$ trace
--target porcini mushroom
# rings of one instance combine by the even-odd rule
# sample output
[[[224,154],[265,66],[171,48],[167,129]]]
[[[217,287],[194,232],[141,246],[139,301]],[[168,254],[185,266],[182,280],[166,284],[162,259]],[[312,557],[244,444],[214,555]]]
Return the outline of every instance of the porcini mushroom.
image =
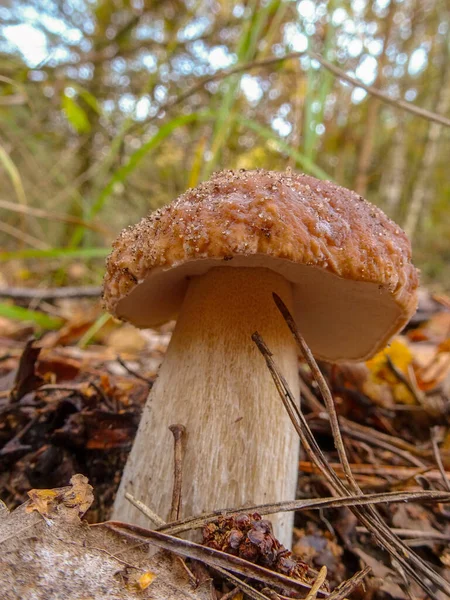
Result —
[[[411,262],[410,244],[404,232],[378,209],[350,190],[303,174],[260,171],[223,171],[121,233],[109,258],[104,286],[104,302],[111,313],[140,327],[152,327],[177,317],[177,323],[157,380],[149,396],[116,499],[114,518],[146,525],[146,519],[123,497],[127,491],[166,518],[169,510],[172,487],[172,438],[168,426],[180,422],[187,428],[182,498],[185,516],[220,508],[295,499],[297,476],[298,438],[278,397],[264,362],[250,338],[257,329],[266,341],[294,393],[298,395],[297,355],[293,340],[271,297],[275,291],[296,317],[299,328],[316,357],[332,362],[364,360],[373,355],[409,320],[416,307],[417,273]],[[284,512],[273,517],[275,533],[286,546],[290,546],[292,515]]]

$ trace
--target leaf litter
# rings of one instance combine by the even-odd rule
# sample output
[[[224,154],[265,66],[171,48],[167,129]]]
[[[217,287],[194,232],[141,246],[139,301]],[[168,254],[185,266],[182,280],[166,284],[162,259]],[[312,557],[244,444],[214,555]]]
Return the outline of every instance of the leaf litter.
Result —
[[[292,560],[306,566],[308,574],[302,588],[259,570],[271,572],[263,550],[272,549],[269,532],[245,534],[245,554],[228,542],[236,536],[236,528],[230,527],[226,544],[198,545],[175,536],[194,527],[207,532],[235,521],[239,507],[202,516],[191,515],[148,529],[112,523],[92,531],[115,537],[110,546],[97,546],[105,561],[119,538],[126,548],[119,559],[130,564],[132,549],[157,546],[167,571],[181,569],[184,579],[177,582],[167,598],[262,598],[309,597],[385,599],[441,599],[450,597],[450,493],[450,439],[449,416],[450,368],[450,301],[444,295],[433,299],[423,291],[420,309],[410,327],[394,340],[390,347],[365,364],[332,366],[321,363],[322,380],[311,360],[301,359],[302,413],[292,415],[307,452],[301,456],[298,500],[282,505],[245,508],[245,514],[258,521],[278,510],[296,510]],[[107,322],[83,350],[77,344],[99,317],[91,305],[89,317],[67,318],[61,330],[45,333],[36,342],[29,339],[33,326],[0,321],[0,497],[10,509],[26,503],[8,515],[9,520],[17,513],[42,525],[49,521],[59,505],[76,509],[78,521],[91,500],[80,492],[77,472],[87,476],[94,489],[95,502],[85,516],[90,523],[106,522],[143,406],[170,337],[171,325],[159,331],[139,332],[128,326]],[[137,570],[122,564],[114,576],[122,594],[156,594],[154,568]],[[27,534],[22,539],[19,528],[13,541],[29,554],[38,553]],[[195,564],[209,564],[201,585],[196,586]],[[288,399],[281,376],[272,364],[281,394]],[[329,389],[328,411],[321,396],[324,386]],[[71,503],[63,490],[72,477]],[[61,541],[64,528],[59,521],[55,530]],[[40,544],[49,544],[45,528]],[[0,518],[0,534],[8,522]],[[185,566],[173,556],[185,556]],[[338,413],[330,412],[330,398]],[[257,558],[249,567],[252,551]]]

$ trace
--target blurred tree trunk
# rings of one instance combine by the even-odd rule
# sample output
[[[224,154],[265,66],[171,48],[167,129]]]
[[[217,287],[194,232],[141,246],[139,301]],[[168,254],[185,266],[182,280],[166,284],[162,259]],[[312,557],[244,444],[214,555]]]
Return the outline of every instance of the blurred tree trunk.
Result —
[[[403,190],[405,185],[407,172],[407,137],[405,129],[405,120],[401,119],[397,124],[392,142],[392,146],[388,154],[389,158],[386,170],[383,171],[383,176],[381,184],[381,196],[384,200],[384,205],[387,213],[395,220],[400,204]]]
[[[431,172],[438,156],[440,137],[442,125],[430,121],[421,161],[419,166],[417,179],[413,190],[404,225],[404,229],[408,236],[412,239],[416,231],[419,221],[420,216],[425,206],[429,203],[432,193],[429,183]],[[435,104],[432,109],[439,114],[446,115],[450,110],[450,64],[448,58],[448,51],[445,51],[443,63],[443,71]]]
[[[354,188],[357,193],[363,196],[367,193],[368,176],[371,163],[378,123],[378,112],[380,105],[380,101],[374,97],[369,97],[365,131],[359,152],[359,158],[357,166]],[[387,50],[394,23],[394,17],[396,9],[396,4],[391,0],[385,22],[385,31],[383,43],[383,48],[378,61],[378,69],[376,78],[373,87],[381,89],[384,78],[383,70],[388,61]]]

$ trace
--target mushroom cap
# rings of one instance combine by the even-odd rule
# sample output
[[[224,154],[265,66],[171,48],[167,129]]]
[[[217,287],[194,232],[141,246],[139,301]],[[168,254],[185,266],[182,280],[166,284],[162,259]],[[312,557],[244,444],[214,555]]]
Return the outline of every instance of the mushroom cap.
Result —
[[[152,213],[120,234],[108,259],[104,285],[104,305],[112,314],[139,327],[152,327],[177,317],[190,277],[203,274],[213,267],[259,267],[273,269],[293,283],[296,321],[312,351],[318,358],[334,362],[367,359],[382,348],[407,322],[415,311],[417,303],[418,272],[411,263],[411,247],[406,234],[379,209],[354,192],[333,183],[289,171],[219,171],[208,181],[188,190],[169,205]]]

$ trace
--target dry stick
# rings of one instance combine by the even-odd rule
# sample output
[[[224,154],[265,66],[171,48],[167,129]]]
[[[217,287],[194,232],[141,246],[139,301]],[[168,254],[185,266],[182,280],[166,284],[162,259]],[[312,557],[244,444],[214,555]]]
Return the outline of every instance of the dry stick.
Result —
[[[343,600],[355,590],[361,584],[363,580],[371,571],[371,567],[366,567],[366,568],[358,572],[354,575],[348,580],[339,585],[329,596],[328,600]]]
[[[235,508],[221,509],[201,515],[187,518],[178,521],[157,526],[157,530],[175,535],[187,531],[200,528],[216,520],[218,516],[228,516],[243,512],[249,513],[256,512],[262,515],[274,514],[280,512],[323,509],[328,508],[348,507],[354,505],[362,506],[370,504],[426,501],[441,502],[450,502],[450,494],[446,492],[424,490],[415,492],[392,492],[367,494],[360,496],[349,495],[336,498],[304,499],[280,502],[272,504],[257,505]],[[129,493],[127,497],[138,509],[142,510],[133,497]]]
[[[183,450],[183,438],[186,431],[185,426],[181,424],[174,424],[169,426],[169,430],[172,432],[174,439],[174,472],[173,485],[172,502],[169,521],[173,521],[178,520],[180,517],[182,501],[182,472]]]
[[[450,483],[448,478],[443,464],[441,455],[439,450],[437,438],[437,428],[431,428],[431,439],[434,456],[438,467],[441,474],[444,485],[449,492],[450,490]]]
[[[420,571],[440,589],[450,594],[450,584],[428,566],[419,556],[414,554],[401,540],[394,535],[372,506],[364,509],[354,506],[350,508],[377,540],[380,545],[390,552],[409,575],[413,579],[433,598],[437,597],[420,575]],[[302,424],[306,431],[311,445],[305,447],[313,462],[315,462],[329,482],[340,495],[347,492],[345,485],[340,481],[335,472],[330,470],[324,455],[313,436],[303,415],[298,408],[290,391],[287,383],[276,367],[271,354],[258,333],[254,339],[263,355],[274,379],[282,399],[295,426],[295,414],[300,420],[296,428],[300,435]],[[279,297],[274,294],[274,300],[292,332],[311,369],[327,407],[335,443],[347,481],[356,494],[363,494],[353,477],[348,461],[339,428],[338,420],[330,390],[316,362],[304,340],[298,331],[294,321],[287,308]],[[413,566],[404,558],[409,557]]]
[[[352,77],[343,70],[328,61],[318,54],[311,51],[301,51],[289,53],[281,57],[273,57],[240,65],[227,69],[225,69],[213,75],[204,77],[201,81],[195,84],[185,92],[175,97],[173,97],[160,107],[156,114],[146,121],[150,123],[161,115],[193,95],[209,83],[221,80],[236,74],[248,71],[253,69],[281,63],[285,61],[300,58],[306,55],[315,60],[339,79],[347,82],[355,87],[359,87],[386,103],[411,113],[422,118],[450,127],[450,119],[422,108],[401,100],[396,100],[387,94]]]
[[[375,511],[369,506],[366,513],[361,507],[352,506],[351,509],[359,519],[370,531],[382,547],[392,554],[408,573],[431,598],[438,600],[438,597],[423,579],[424,575],[441,590],[450,595],[450,584],[434,571],[418,556],[412,552],[402,541],[392,534],[389,528],[381,519]],[[327,481],[339,495],[348,495],[348,489],[329,466],[327,460],[314,437],[304,416],[297,405],[286,381],[277,368],[273,360],[272,355],[259,334],[255,333],[252,337],[265,360],[281,398],[306,451]],[[405,557],[409,557],[412,565],[408,563]]]
[[[320,570],[318,575],[315,580],[310,591],[304,600],[315,600],[319,591],[326,579],[327,575],[327,568],[324,564]]]
[[[450,534],[447,534],[436,531],[417,530],[404,528],[391,528],[391,531],[402,538],[422,540],[429,540],[429,539],[445,541],[450,541]],[[367,529],[364,527],[358,526],[355,528],[357,533],[367,533]]]
[[[157,515],[151,508],[147,506],[142,502],[133,497],[130,493],[126,492],[125,495],[126,499],[151,521],[158,527],[166,526],[166,522]]]
[[[367,437],[372,436],[380,440],[384,441],[397,448],[419,457],[428,458],[431,454],[430,450],[419,448],[404,440],[382,432],[360,424],[343,417],[341,417],[340,422],[341,428],[347,427],[351,430],[358,432]],[[321,414],[319,418],[325,418]],[[328,415],[326,417],[328,421]]]
[[[34,288],[22,288],[12,287],[0,288],[0,298],[9,298],[17,300],[49,300],[75,298],[96,298],[101,296],[101,287],[97,286],[84,286],[82,287],[73,287],[51,288],[44,289]]]
[[[310,389],[307,383],[300,371],[299,384],[300,390],[300,394],[301,398],[306,400],[312,412],[318,414],[319,416],[323,414],[326,409],[320,401]]]
[[[398,444],[391,442],[396,438],[386,435],[385,437],[391,440],[387,441],[374,434],[366,427],[366,431],[362,431],[354,427],[354,425],[351,421],[341,418],[340,421],[340,425],[341,433],[343,433],[354,439],[362,441],[368,444],[388,450],[392,453],[397,455],[419,468],[426,468],[427,465],[413,454],[398,447]],[[324,421],[329,421],[328,414],[323,412],[315,418]]]
[[[117,355],[116,360],[128,373],[137,378],[143,381],[148,384],[151,388],[153,385],[153,381],[145,377],[140,374],[135,370],[128,366],[126,362],[119,356],[121,355]]]
[[[130,524],[114,521],[110,521],[98,525],[117,532],[118,531],[130,539],[146,541],[161,548],[202,562],[214,568],[221,568],[262,582],[270,586],[281,587],[297,593],[312,589],[310,585],[277,572],[265,568],[233,555],[186,540]],[[328,597],[328,592],[320,591],[321,596]]]
[[[3,200],[0,200],[0,209],[4,209],[19,213],[25,214],[53,221],[57,221],[69,223],[81,226],[88,229],[108,235],[112,235],[111,231],[110,231],[100,224],[97,224],[93,222],[89,222],[71,215],[63,215],[33,207],[23,205]]]
[[[240,593],[240,589],[239,587],[235,587],[235,588],[221,597],[221,600],[233,600],[238,593]]]
[[[222,576],[227,578],[233,583],[238,585],[238,588],[243,590],[253,600],[271,600],[262,594],[261,594],[244,582],[230,574],[228,571],[216,566],[216,570],[222,574]],[[126,493],[125,497],[139,510],[153,522],[159,526],[167,524],[162,519],[147,506],[143,503],[137,500],[131,495],[131,494]],[[195,578],[181,557],[178,557],[183,567],[187,572],[190,578],[196,579]],[[178,437],[178,428],[181,427],[182,429],[179,439],[180,442],[185,430],[184,426],[175,425],[168,428],[173,432],[172,428],[175,428]],[[172,500],[172,511],[174,504]],[[147,539],[146,541],[142,543],[148,543]],[[175,444],[177,444],[177,440],[175,440]]]
[[[401,100],[396,100],[388,95],[373,87],[369,86],[350,76],[344,71],[312,51],[307,52],[310,57],[318,61],[321,65],[340,79],[345,81],[356,87],[360,87],[370,94],[378,98],[384,102],[391,105],[404,110],[422,118],[450,127],[450,119],[422,108]]]
[[[21,229],[19,229],[5,222],[0,221],[0,230],[9,235],[23,242],[27,243],[31,247],[43,250],[48,250],[51,246],[32,235],[25,232]]]
[[[304,339],[299,332],[294,320],[286,306],[279,296],[274,293],[273,297],[276,304],[292,333],[313,374],[314,378],[318,385],[329,415],[330,423],[336,448],[348,482],[353,492],[357,494],[363,494],[353,476],[342,439],[339,423],[333,399],[328,385]],[[369,506],[366,510],[357,510],[360,514],[370,525],[369,530],[373,533],[379,534],[378,529],[385,532],[400,553],[399,563],[416,576],[416,572],[404,561],[404,557],[408,552],[406,545],[392,533],[373,506]],[[432,582],[439,587],[444,584],[448,594],[450,590],[450,584],[431,569],[426,564],[419,556],[414,555],[414,561],[426,571]]]
[[[236,585],[235,591],[230,592],[231,596],[229,596],[230,599],[234,597],[238,591],[244,592],[247,596],[253,600],[270,600],[270,598],[261,592],[257,590],[251,586],[234,575],[230,573],[224,569],[215,567],[214,570],[216,571]],[[220,599],[225,600],[228,595],[227,594]]]
[[[360,481],[365,483],[370,486],[372,493],[392,492],[392,488],[397,487],[403,484],[407,485],[413,481],[417,485],[421,485],[417,479],[425,474],[427,479],[434,480],[441,477],[441,474],[431,466],[420,468],[405,467],[401,466],[398,467],[399,473],[396,473],[396,466],[394,465],[375,467],[365,464],[360,465],[352,463],[352,472],[359,477]],[[308,461],[300,461],[299,470],[304,473],[309,473],[313,474],[315,470],[314,464]],[[342,467],[340,463],[334,463],[330,462],[329,465],[331,469],[335,470],[339,478],[346,477],[343,473],[341,474]],[[381,479],[387,477],[396,477],[397,481],[389,482]],[[403,477],[400,475],[405,472],[408,474]],[[373,502],[370,504],[379,504]]]
[[[350,488],[355,494],[360,495],[362,492],[354,478],[350,467],[341,433],[338,419],[334,407],[334,402],[331,393],[325,380],[310,350],[305,341],[299,332],[292,317],[284,303],[278,295],[274,293],[273,296],[275,303],[285,320],[307,363],[310,368],[314,378],[318,385],[329,415],[330,423],[336,449]]]
[[[345,418],[340,418],[340,431],[354,438],[366,441],[371,444],[377,446],[390,450],[416,466],[421,467],[426,467],[425,463],[416,458],[417,456],[428,457],[431,453],[427,450],[423,450],[412,445],[405,441],[364,426]],[[306,382],[300,376],[300,389],[302,397],[305,397],[313,412],[317,413],[317,419],[329,421],[328,413],[324,412],[324,407],[312,392]]]

